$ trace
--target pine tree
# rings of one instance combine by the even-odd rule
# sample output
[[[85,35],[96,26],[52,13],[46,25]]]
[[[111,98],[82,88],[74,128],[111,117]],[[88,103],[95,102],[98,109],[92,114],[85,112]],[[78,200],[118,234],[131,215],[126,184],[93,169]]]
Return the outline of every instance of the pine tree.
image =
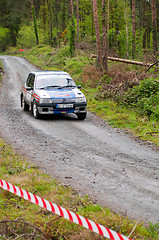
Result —
[[[156,12],[157,14],[156,9],[156,0],[151,0],[152,17],[152,22],[153,36],[153,48],[154,56],[156,55],[157,49],[157,19]]]
[[[102,0],[102,45],[103,61],[103,68],[106,72],[108,67],[107,64],[107,35],[106,20],[106,0]]]
[[[97,4],[97,0],[93,0],[93,6],[94,18],[95,28],[96,34],[96,38],[97,54],[97,65],[101,71],[102,68],[102,61],[101,46],[100,35],[99,22],[98,17]]]
[[[34,4],[32,4],[32,13],[34,25],[34,30],[36,38],[36,42],[38,46],[39,44],[38,31],[36,17]]]

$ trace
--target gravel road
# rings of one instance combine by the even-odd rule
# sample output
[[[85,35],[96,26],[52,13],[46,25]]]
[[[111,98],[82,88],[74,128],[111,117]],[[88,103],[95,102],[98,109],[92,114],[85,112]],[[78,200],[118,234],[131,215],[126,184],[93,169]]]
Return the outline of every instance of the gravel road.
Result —
[[[22,85],[30,71],[37,70],[35,66],[32,65],[22,58],[7,56],[1,56],[2,61],[5,69],[5,75],[2,81],[2,86],[0,92],[0,135],[11,144],[21,153],[25,154],[28,158],[53,177],[58,179],[64,184],[68,184],[82,194],[86,194],[99,203],[110,208],[114,211],[134,219],[141,219],[145,224],[149,221],[154,223],[159,222],[159,151],[151,146],[144,145],[140,142],[136,142],[133,138],[117,129],[113,129],[105,123],[99,118],[88,112],[87,118],[83,121],[79,121],[75,115],[52,116],[37,120],[33,118],[30,112],[23,112],[20,106],[20,93]]]

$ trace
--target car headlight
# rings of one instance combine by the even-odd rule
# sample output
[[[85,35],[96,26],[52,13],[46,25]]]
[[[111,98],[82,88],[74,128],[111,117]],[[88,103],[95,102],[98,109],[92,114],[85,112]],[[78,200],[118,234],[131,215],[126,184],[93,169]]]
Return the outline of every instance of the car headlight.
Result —
[[[86,102],[86,98],[84,97],[79,97],[81,98],[76,98],[76,103],[79,103]]]
[[[41,98],[40,101],[41,104],[45,103],[43,104],[47,103],[45,104],[49,103],[52,103],[52,100],[48,98]]]

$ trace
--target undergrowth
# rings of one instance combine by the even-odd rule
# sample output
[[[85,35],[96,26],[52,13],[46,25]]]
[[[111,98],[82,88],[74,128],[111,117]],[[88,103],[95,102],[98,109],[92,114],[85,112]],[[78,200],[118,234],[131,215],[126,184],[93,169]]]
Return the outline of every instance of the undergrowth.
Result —
[[[150,223],[148,227],[145,227],[141,222],[137,223],[134,221],[116,214],[109,209],[102,207],[97,204],[92,202],[87,196],[79,196],[78,192],[73,190],[68,186],[63,185],[55,179],[52,179],[49,175],[45,174],[34,165],[23,157],[18,155],[13,151],[12,147],[8,145],[0,138],[0,178],[35,194],[41,197],[57,204],[80,215],[84,216],[113,230],[128,236],[135,226],[135,228],[131,235],[131,239],[151,239],[158,240],[159,225]],[[1,226],[9,222],[14,221],[7,229],[5,232],[6,236],[9,236],[8,239],[13,239],[16,232],[16,237],[21,234],[32,232],[36,229],[38,229],[38,234],[41,233],[48,239],[92,239],[106,239],[103,237],[98,235],[56,215],[42,208],[8,192],[0,188],[0,234],[5,233],[2,230]],[[30,224],[27,229],[19,226],[20,221]],[[28,239],[24,237],[21,239]]]

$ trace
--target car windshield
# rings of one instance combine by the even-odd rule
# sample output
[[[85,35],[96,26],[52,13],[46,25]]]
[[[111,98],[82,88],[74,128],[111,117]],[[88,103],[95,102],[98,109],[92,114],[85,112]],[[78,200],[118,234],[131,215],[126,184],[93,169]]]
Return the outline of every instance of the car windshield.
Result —
[[[63,75],[39,75],[41,76],[37,76],[35,87],[37,89],[55,88],[74,87],[76,87],[76,85],[74,81],[69,76]]]

